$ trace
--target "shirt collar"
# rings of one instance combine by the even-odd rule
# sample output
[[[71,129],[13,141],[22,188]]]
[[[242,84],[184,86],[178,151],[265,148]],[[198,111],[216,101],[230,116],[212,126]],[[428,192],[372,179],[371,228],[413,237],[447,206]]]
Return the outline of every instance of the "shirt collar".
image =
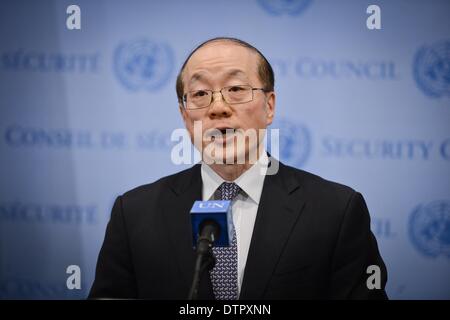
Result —
[[[266,151],[262,153],[258,161],[253,165],[234,181],[257,205],[259,203],[261,197],[264,180],[267,170],[267,165],[269,161]],[[213,197],[214,193],[221,184],[226,181],[221,177],[209,166],[202,161],[201,168],[201,174],[203,185],[203,200],[209,200]]]

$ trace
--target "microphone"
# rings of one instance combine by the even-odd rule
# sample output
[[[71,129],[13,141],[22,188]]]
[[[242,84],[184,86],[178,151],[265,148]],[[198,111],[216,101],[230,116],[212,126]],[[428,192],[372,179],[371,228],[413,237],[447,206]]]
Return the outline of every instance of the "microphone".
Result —
[[[204,219],[200,224],[199,228],[200,232],[197,241],[197,252],[205,253],[209,248],[213,246],[214,242],[219,238],[221,232],[221,228],[219,224],[215,220],[211,219]]]
[[[200,239],[200,238],[207,237],[211,244],[219,247],[230,246],[232,237],[232,229],[233,227],[231,211],[231,200],[213,200],[211,201],[195,201],[190,212],[192,227],[193,243],[193,247],[196,248]]]
[[[196,261],[193,279],[188,299],[191,300],[197,299],[199,282],[201,274],[206,270],[214,268],[215,260],[212,254],[212,246],[222,247],[231,245],[233,222],[232,224],[231,204],[231,200],[214,200],[212,201],[195,201],[190,213],[192,226],[193,243],[193,247],[196,251]]]

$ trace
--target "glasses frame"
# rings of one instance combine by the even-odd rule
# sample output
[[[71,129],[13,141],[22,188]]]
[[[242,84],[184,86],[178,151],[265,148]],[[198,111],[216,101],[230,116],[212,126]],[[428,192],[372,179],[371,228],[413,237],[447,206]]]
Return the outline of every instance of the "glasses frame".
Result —
[[[189,91],[184,94],[183,95],[182,103],[185,110],[199,110],[204,109],[210,107],[214,99],[214,93],[220,92],[223,101],[228,104],[232,105],[237,104],[241,104],[250,102],[254,100],[254,94],[253,94],[255,90],[261,90],[266,93],[271,91],[263,88],[255,88],[250,85],[233,85],[231,86],[227,86],[215,91],[214,90],[204,89],[195,90]],[[246,101],[242,102],[235,102],[231,103],[225,100],[225,98],[222,92],[224,89],[228,89],[233,87],[247,87],[251,89],[252,95],[251,100]],[[196,108],[187,108],[187,94],[190,93],[195,92],[197,91],[203,91],[210,92],[211,94],[211,98],[209,104],[204,107]]]

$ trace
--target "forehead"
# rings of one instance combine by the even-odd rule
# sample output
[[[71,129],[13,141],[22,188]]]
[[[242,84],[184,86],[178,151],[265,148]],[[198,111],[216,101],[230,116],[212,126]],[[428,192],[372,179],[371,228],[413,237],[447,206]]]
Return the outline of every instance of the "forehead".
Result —
[[[238,44],[233,43],[229,41],[218,41],[210,43],[199,49],[191,56],[187,64],[183,73],[184,84],[188,84],[200,80],[210,81],[221,80],[227,78],[239,78],[246,79],[250,81],[255,81],[258,77],[258,71],[259,57],[257,53],[250,49]]]

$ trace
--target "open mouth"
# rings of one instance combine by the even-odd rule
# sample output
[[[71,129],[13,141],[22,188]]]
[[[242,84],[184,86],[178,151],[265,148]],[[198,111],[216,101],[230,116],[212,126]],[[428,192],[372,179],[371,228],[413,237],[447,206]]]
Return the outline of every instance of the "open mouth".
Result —
[[[229,127],[223,127],[219,128],[208,129],[206,136],[213,141],[219,142],[224,142],[234,137],[237,132],[238,129],[233,128]],[[218,134],[220,131],[220,135]]]
[[[221,135],[226,135],[227,133],[230,134],[234,134],[236,131],[236,129],[232,128],[218,128],[218,130],[223,134]]]

